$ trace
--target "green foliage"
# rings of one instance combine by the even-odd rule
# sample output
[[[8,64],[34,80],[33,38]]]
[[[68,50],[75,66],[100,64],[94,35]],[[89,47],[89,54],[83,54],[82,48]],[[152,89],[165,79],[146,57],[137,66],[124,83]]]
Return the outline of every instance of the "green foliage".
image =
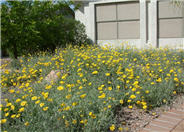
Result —
[[[84,47],[83,46],[79,47],[75,46],[59,50],[57,49],[54,54],[49,54],[44,52],[34,56],[32,55],[26,57],[22,56],[16,63],[19,63],[20,67],[18,71],[14,70],[10,71],[6,70],[2,72],[1,81],[3,97],[8,93],[9,97],[3,99],[4,104],[1,106],[2,114],[1,127],[2,125],[2,131],[26,131],[30,132],[34,131],[41,132],[49,131],[60,132],[106,132],[110,129],[116,131],[123,124],[118,124],[116,117],[117,108],[126,107],[130,109],[133,107],[141,108],[143,111],[148,112],[154,108],[165,104],[169,104],[176,95],[184,93],[184,51],[182,50],[154,49],[137,50],[125,49],[113,49],[88,46]],[[51,71],[58,71],[56,80],[48,81],[45,79]],[[26,101],[26,106],[22,103]]]
[[[76,38],[79,38],[80,34],[78,28],[81,24],[74,20],[74,11],[69,6],[74,3],[67,1],[61,1],[54,3],[51,1],[43,1],[45,2],[37,1],[8,1],[2,4],[2,22],[1,20],[2,26],[2,49],[7,50],[10,56],[17,58],[17,56],[41,50],[43,51],[46,50],[54,51],[55,47],[66,47],[67,43],[73,44],[77,44],[84,43],[87,38],[86,36],[81,39],[76,41]],[[84,26],[81,31],[80,28],[81,35],[84,36],[85,32]]]

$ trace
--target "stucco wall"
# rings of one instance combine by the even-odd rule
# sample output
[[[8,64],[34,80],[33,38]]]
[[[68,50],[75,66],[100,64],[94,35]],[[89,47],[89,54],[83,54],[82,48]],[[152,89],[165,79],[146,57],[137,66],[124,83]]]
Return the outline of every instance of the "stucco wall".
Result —
[[[168,13],[170,12],[166,11],[168,7],[167,5],[160,5],[158,7],[158,2],[159,0],[127,0],[99,0],[95,2],[84,3],[80,10],[76,11],[75,16],[76,14],[76,19],[81,21],[86,26],[86,30],[87,34],[91,40],[93,40],[94,43],[98,43],[100,45],[110,44],[116,46],[114,47],[121,45],[122,42],[124,44],[129,43],[129,45],[135,46],[139,48],[143,48],[151,46],[156,48],[157,47],[162,47],[166,46],[174,48],[184,48],[184,39],[182,32],[184,33],[184,28],[181,28],[181,24],[183,27],[184,25],[184,19],[178,20],[179,19],[175,20],[174,19],[170,21],[170,17],[168,20],[164,18],[164,20],[160,21],[160,18],[168,15],[173,16],[173,13]],[[110,14],[113,12],[113,8],[110,4],[121,3],[122,7],[124,6],[124,8],[118,8],[121,12],[125,12],[127,10],[127,12],[125,13],[119,14],[118,18],[122,18],[125,19],[132,16],[132,18],[137,16],[135,12],[133,15],[130,15],[132,12],[125,8],[129,8],[122,3],[127,2],[125,3],[136,1],[140,3],[139,5],[140,21],[138,24],[139,26],[139,32],[140,36],[135,38],[130,36],[129,37],[128,35],[129,39],[126,39],[126,35],[130,30],[129,29],[130,26],[126,25],[124,26],[123,24],[119,23],[119,27],[123,29],[125,29],[125,31],[118,29],[119,37],[118,35],[119,38],[115,37],[117,34],[117,30],[116,32],[113,28],[113,24],[112,22],[109,26],[107,23],[106,27],[103,23],[98,23],[98,21],[104,21],[101,19],[105,19],[114,20],[113,15],[115,14]],[[96,13],[98,5],[102,5],[105,4],[109,4],[109,5],[109,9],[106,8],[101,11],[101,13],[97,14]],[[109,18],[100,17],[97,15],[102,15],[103,17],[103,10],[107,10],[106,12],[110,11],[109,12]],[[100,38],[97,32],[99,29],[104,31],[104,32],[108,31],[110,33],[103,34],[105,33],[100,34]],[[173,28],[172,32],[167,32],[167,26],[168,28],[170,24],[172,29]],[[175,23],[179,23],[174,26],[172,25]],[[171,1],[169,0],[160,0],[163,1]],[[174,17],[178,18],[178,16],[174,15]],[[107,39],[104,39],[108,37],[109,36],[107,35],[111,36]],[[181,14],[176,14],[180,16],[181,18]],[[162,6],[162,9],[158,9],[161,7]],[[158,12],[160,11],[158,10],[164,10],[162,11]],[[184,13],[184,11],[182,15],[183,17]],[[137,34],[139,33],[135,33],[135,35]],[[130,28],[134,29],[133,27]],[[183,21],[183,25],[182,24]],[[127,29],[127,33],[126,32]]]

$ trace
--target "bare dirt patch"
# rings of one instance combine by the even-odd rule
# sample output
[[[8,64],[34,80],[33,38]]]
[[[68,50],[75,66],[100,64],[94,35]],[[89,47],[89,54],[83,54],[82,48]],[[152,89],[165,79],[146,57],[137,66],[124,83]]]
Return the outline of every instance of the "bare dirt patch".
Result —
[[[168,111],[171,109],[177,109],[181,107],[184,102],[184,95],[178,95],[172,102],[171,104],[162,106],[154,109],[150,111],[146,111],[138,108],[136,107],[131,108],[133,109],[124,108],[126,107],[120,108],[117,112],[117,118],[118,122],[117,126],[121,126],[123,128],[127,128],[129,129],[124,129],[124,131],[134,132],[138,132],[142,129],[148,124],[155,118],[159,117],[163,112]]]

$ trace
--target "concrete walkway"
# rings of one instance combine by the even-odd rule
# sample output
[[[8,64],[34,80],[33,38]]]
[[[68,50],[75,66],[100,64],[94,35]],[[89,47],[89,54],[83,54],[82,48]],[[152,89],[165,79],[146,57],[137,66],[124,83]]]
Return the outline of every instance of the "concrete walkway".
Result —
[[[151,122],[144,128],[139,132],[184,132],[184,103],[180,108],[174,109],[170,109],[172,110],[163,113],[157,118],[156,118]]]

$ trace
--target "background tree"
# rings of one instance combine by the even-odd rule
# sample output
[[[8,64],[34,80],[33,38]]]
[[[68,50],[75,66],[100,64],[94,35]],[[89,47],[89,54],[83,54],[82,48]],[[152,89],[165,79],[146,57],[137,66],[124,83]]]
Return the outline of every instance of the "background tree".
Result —
[[[85,33],[85,29],[83,25],[79,22],[74,19],[74,10],[77,9],[76,7],[72,9],[70,8],[73,3],[72,1],[58,1],[54,3],[51,1],[7,1],[2,4],[1,22],[2,32],[2,49],[8,51],[10,56],[16,58],[20,55],[24,54],[31,53],[41,50],[48,50],[53,51],[57,47],[64,47],[68,44],[73,44],[73,45],[77,44],[79,45],[83,43],[87,43],[87,37]],[[82,38],[80,41],[76,38]]]

